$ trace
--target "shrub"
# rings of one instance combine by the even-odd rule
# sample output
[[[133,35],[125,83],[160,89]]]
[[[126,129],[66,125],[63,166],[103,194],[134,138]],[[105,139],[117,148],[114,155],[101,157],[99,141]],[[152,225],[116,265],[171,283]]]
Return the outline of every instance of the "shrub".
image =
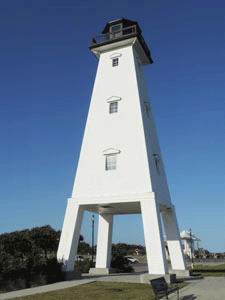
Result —
[[[129,264],[128,260],[122,255],[116,255],[118,256],[114,256],[111,261],[111,267],[117,269],[115,270],[119,273],[130,273],[134,272],[134,270]]]
[[[76,261],[75,263],[74,270],[81,273],[88,273],[90,269],[91,268],[95,266],[95,262],[94,264],[93,262],[88,260],[83,260],[85,261]]]
[[[58,262],[56,258],[50,258],[52,259],[47,259],[46,264],[43,265],[43,270],[42,268],[41,273],[45,275],[47,285],[48,284],[54,283],[56,282],[63,281],[64,277],[64,275],[62,271],[62,264]]]
[[[0,279],[0,288],[5,291],[9,291],[21,289],[28,288],[32,286],[36,286],[54,283],[56,282],[63,281],[64,277],[63,278],[63,273],[61,269],[61,265],[55,257],[51,259],[47,259],[46,262],[33,263],[33,260],[28,260],[26,267],[21,265],[16,265],[12,268],[5,269],[1,274]]]
[[[129,273],[134,272],[133,268],[130,266],[128,261],[126,257],[125,258],[126,252],[126,251],[122,246],[121,248],[121,244],[117,244],[112,246],[112,252],[111,267],[117,269],[115,270],[119,273]]]

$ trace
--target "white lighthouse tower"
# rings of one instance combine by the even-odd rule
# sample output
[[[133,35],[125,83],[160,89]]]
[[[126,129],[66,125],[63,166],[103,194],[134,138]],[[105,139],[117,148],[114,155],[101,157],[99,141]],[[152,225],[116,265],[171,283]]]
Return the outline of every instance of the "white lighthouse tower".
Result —
[[[106,274],[110,272],[111,249],[113,228],[113,216],[120,214],[141,214],[142,216],[149,274],[168,274],[161,220],[160,215],[162,215],[173,272],[186,270],[174,206],[171,202],[160,149],[152,113],[144,74],[143,67],[153,63],[149,50],[141,34],[141,30],[137,22],[131,21],[123,18],[108,23],[100,35],[93,38],[90,48],[99,61],[84,135],[72,195],[68,202],[57,257],[64,262],[64,270],[68,272],[73,271],[84,210],[99,214],[96,265],[95,271],[99,274]]]

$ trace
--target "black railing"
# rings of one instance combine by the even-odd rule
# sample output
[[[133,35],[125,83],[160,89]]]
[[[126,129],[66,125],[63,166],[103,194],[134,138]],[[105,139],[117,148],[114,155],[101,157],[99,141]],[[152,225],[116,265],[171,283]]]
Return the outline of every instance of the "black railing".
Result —
[[[92,38],[92,45],[95,44],[108,41],[110,40],[114,40],[122,37],[123,36],[127,36],[131,35],[135,33],[137,33],[137,27],[135,24],[134,26],[123,28],[117,31],[111,32],[104,34],[99,35]]]
[[[149,59],[150,63],[153,63],[149,49],[143,38],[141,34],[141,32],[136,25],[134,25],[129,27],[128,27],[120,29],[121,30],[111,32],[104,34],[98,35],[92,38],[92,43],[90,47],[91,48],[96,46],[94,45],[98,46],[106,44],[107,42],[110,43],[122,40],[123,38],[126,39],[130,37],[137,37],[144,51]]]

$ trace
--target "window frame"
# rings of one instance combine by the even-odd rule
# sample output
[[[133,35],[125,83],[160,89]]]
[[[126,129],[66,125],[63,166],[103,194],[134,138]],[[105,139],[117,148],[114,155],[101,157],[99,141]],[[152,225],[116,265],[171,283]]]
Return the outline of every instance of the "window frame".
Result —
[[[108,171],[112,171],[118,169],[116,168],[117,166],[117,155],[115,154],[109,154],[105,156],[105,170]]]
[[[101,153],[106,157],[104,158],[105,168],[104,166],[105,171],[117,170],[117,155],[121,153],[122,152],[118,149],[113,148],[109,148],[105,150]],[[111,156],[111,159],[114,159],[114,161],[109,162],[110,158]]]
[[[120,66],[119,65],[119,58],[117,57],[115,58],[113,58],[112,61],[112,67]]]
[[[113,101],[109,103],[109,114],[117,113],[118,111],[118,101]]]
[[[122,23],[118,24],[112,25],[110,27],[110,37],[113,38],[118,38],[118,37],[122,36],[122,32],[123,28]]]
[[[110,28],[110,32],[113,33],[119,31],[121,31],[122,27],[122,24],[115,24],[117,25],[112,25]]]

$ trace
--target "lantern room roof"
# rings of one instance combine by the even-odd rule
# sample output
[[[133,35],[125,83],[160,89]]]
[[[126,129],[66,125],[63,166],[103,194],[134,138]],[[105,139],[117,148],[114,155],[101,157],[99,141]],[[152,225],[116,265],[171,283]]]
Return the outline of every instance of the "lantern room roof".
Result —
[[[140,32],[141,34],[141,30],[139,26],[138,22],[130,20],[123,18],[121,18],[116,20],[110,21],[108,22],[102,32],[102,34],[110,33],[109,32],[110,27],[115,25],[123,23],[121,24],[123,24],[123,28],[129,27],[135,25],[137,26],[139,34]]]

